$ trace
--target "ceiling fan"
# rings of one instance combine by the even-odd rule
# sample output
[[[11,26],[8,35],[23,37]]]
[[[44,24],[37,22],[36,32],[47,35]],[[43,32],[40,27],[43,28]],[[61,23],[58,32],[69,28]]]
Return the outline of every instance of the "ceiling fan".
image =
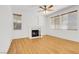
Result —
[[[41,9],[40,12],[45,12],[46,13],[48,11],[53,11],[52,7],[53,9],[53,5],[43,5],[38,7]]]

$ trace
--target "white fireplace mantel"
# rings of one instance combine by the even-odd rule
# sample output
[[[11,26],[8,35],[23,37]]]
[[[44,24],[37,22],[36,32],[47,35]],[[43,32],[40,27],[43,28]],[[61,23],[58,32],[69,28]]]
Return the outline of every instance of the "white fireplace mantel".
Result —
[[[43,37],[41,35],[41,27],[39,26],[34,26],[30,28],[29,29],[29,38],[31,39]],[[39,31],[39,36],[33,37],[32,36],[32,30],[39,30],[40,32]]]

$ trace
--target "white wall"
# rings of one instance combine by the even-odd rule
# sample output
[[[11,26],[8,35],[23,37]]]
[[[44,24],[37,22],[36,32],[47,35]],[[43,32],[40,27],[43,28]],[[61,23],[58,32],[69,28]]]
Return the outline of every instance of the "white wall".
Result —
[[[37,10],[37,7],[36,6],[32,6],[31,10],[30,8],[29,11],[25,13],[25,17],[27,17],[24,19],[27,19],[26,23],[28,20],[28,28],[29,32],[28,30],[29,33],[27,34],[31,35],[31,29],[35,27],[40,27],[41,29],[41,35],[45,35],[46,30],[45,29],[45,20],[44,16],[40,14]]]
[[[12,12],[15,13],[21,13],[22,15],[22,30],[13,30],[13,38],[18,38],[22,37],[20,38],[25,37],[29,37],[30,33],[32,28],[37,26],[37,25],[41,27],[42,35],[44,35],[46,31],[45,30],[45,21],[44,16],[43,16],[38,12],[37,7],[38,6],[33,5],[35,6],[31,6],[31,4],[28,8],[27,6],[29,5],[25,6],[12,6]]]
[[[27,9],[26,7],[28,6],[18,6],[14,7],[5,5],[4,6],[0,6],[0,36],[1,34],[0,39],[0,53],[6,53],[8,51],[10,44],[12,40],[12,39],[17,38],[29,37],[29,30],[34,27],[38,25],[40,26],[42,31],[42,35],[46,34],[45,33],[45,21],[44,16],[40,15],[36,10],[35,8],[37,8],[32,6],[32,9]],[[18,12],[16,13],[22,13],[22,30],[13,30],[13,18],[12,14],[14,13]]]
[[[22,14],[22,29],[20,30],[15,30],[11,29],[13,30],[12,35],[12,37],[13,39],[18,38],[28,37],[28,32],[27,34],[28,30],[27,22],[28,23],[26,18],[25,20],[26,15],[25,17],[25,11],[24,10],[26,6],[24,6],[18,5],[20,6],[16,5],[18,6],[11,6],[12,13],[18,13]]]
[[[0,53],[6,53],[8,49],[11,42],[12,37],[11,39],[12,32],[11,34],[12,30],[12,20],[11,16],[12,18],[11,14],[11,10],[10,6],[4,6],[6,5],[2,6],[1,4],[0,9]]]
[[[12,39],[17,38],[29,37],[29,33],[30,29],[38,25],[39,26],[41,27],[42,35],[45,35],[45,31],[46,33],[45,28],[46,28],[45,25],[45,20],[44,16],[43,16],[37,12],[35,8],[37,7],[32,6],[32,8],[30,9],[26,8],[26,6],[15,6],[17,7],[13,6],[15,7],[11,6],[0,6],[0,36],[1,34],[0,39],[0,53],[6,53],[8,51],[10,44],[12,40]],[[13,30],[13,18],[12,14],[15,13],[21,13],[22,15],[22,30]]]
[[[46,22],[47,26],[46,24],[47,32],[45,32],[49,35],[50,35],[62,38],[70,40],[77,41],[79,42],[79,30],[77,31],[65,30],[53,30],[52,27],[50,20],[50,17],[53,16],[58,15],[59,13],[59,15],[63,13],[75,10],[79,10],[79,7],[79,6],[70,6],[72,7],[68,7],[64,9],[58,11],[54,13],[47,16]],[[79,24],[79,11],[78,12],[78,26]],[[79,26],[78,27],[79,29]]]

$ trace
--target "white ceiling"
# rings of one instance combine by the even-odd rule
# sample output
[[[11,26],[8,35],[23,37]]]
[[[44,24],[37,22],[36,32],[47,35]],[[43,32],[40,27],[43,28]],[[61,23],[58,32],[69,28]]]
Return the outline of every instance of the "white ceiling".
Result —
[[[15,12],[19,12],[20,14],[20,11],[26,10],[26,11],[30,9],[34,9],[33,8],[38,11],[39,11],[40,7],[39,9],[39,5],[13,5],[12,7],[12,11]],[[54,5],[53,9],[54,10],[45,14],[47,15],[53,13],[64,8],[68,7],[70,5]]]
[[[53,10],[54,11],[50,11],[47,13],[45,14],[47,15],[51,14],[57,11],[70,6],[71,5],[54,5]]]

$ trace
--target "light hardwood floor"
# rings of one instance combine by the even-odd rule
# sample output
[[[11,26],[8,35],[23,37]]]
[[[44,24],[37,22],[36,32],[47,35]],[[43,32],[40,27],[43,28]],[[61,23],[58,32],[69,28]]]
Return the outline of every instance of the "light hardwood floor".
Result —
[[[8,54],[79,54],[79,42],[76,42],[63,39],[51,36],[45,35],[47,36],[43,36],[42,38],[33,39],[31,40],[28,38],[14,39],[11,44],[9,49]]]

